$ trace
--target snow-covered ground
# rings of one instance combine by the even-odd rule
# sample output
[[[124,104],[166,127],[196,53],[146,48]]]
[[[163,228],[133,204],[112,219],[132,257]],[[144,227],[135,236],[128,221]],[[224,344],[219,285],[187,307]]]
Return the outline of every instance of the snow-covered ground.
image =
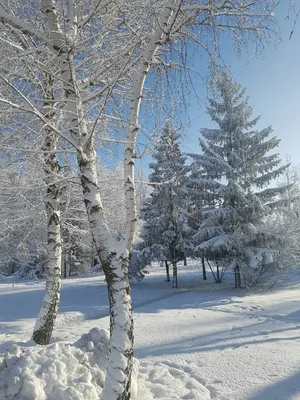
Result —
[[[135,355],[140,362],[139,389],[138,400],[192,399],[197,400],[215,399],[224,400],[300,400],[300,271],[294,271],[288,281],[265,293],[249,293],[233,289],[230,281],[217,285],[211,279],[207,283],[201,280],[199,269],[189,267],[179,270],[179,289],[172,289],[171,284],[165,281],[164,271],[156,266],[141,284],[133,284],[133,299],[135,314]],[[1,279],[0,284],[0,354],[9,349],[9,361],[12,375],[4,376],[8,371],[0,370],[0,391],[2,381],[2,396],[9,394],[8,399],[28,399],[43,400],[39,395],[30,397],[30,388],[48,384],[45,399],[93,400],[98,398],[97,382],[102,382],[103,378],[96,362],[94,344],[98,350],[103,344],[105,334],[95,331],[82,341],[77,340],[94,327],[108,329],[108,306],[105,282],[101,274],[64,280],[62,289],[60,310],[52,342],[57,342],[47,349],[37,346],[31,353],[31,359],[22,360],[26,373],[27,386],[20,391],[21,382],[17,378],[19,365],[16,361],[21,350],[14,343],[25,348],[31,345],[30,338],[43,296],[44,282],[17,282]],[[91,374],[84,366],[83,358],[89,359],[94,368]],[[70,346],[59,341],[77,342],[70,352]],[[72,366],[72,371],[63,370],[67,364]],[[72,362],[65,361],[72,352]],[[39,383],[38,376],[44,381]],[[13,378],[8,385],[6,381]],[[50,356],[52,363],[47,362]],[[55,364],[55,357],[59,358]],[[67,380],[66,375],[71,374]]]

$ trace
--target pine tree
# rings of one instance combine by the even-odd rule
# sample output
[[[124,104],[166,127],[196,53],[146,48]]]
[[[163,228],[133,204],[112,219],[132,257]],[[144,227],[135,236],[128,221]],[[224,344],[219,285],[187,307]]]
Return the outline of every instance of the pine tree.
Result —
[[[273,130],[270,126],[262,130],[252,130],[260,118],[252,118],[252,109],[248,103],[248,99],[244,97],[245,90],[227,74],[223,72],[216,82],[217,99],[209,99],[208,113],[217,125],[216,129],[201,129],[201,136],[200,143],[202,150],[202,155],[192,155],[193,160],[190,167],[189,186],[194,186],[194,211],[191,216],[195,253],[224,266],[231,265],[235,272],[235,286],[240,288],[241,282],[240,270],[247,286],[254,281],[254,277],[276,267],[277,242],[276,237],[269,232],[264,232],[261,221],[278,201],[277,196],[284,188],[267,188],[271,181],[281,175],[285,170],[287,166],[279,166],[281,161],[276,153],[269,156],[269,152],[278,146],[279,140],[275,137],[269,137]]]
[[[180,136],[172,126],[171,123],[167,123],[162,132],[159,143],[155,148],[153,156],[155,161],[149,165],[153,172],[149,175],[149,180],[153,189],[143,206],[141,216],[144,221],[141,232],[140,257],[147,263],[154,260],[171,262],[173,266],[173,286],[177,287],[177,262],[184,259],[184,255],[185,241],[184,234],[186,226],[185,209],[185,205],[186,191],[184,183],[185,163],[186,158],[181,151],[179,142]]]

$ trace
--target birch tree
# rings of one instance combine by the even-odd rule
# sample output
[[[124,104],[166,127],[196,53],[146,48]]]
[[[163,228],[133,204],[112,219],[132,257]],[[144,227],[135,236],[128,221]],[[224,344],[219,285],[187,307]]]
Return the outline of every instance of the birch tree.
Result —
[[[242,2],[234,3],[225,1],[221,3],[169,0],[143,3],[139,1],[129,2],[96,1],[89,4],[84,1],[76,3],[70,0],[65,4],[50,0],[28,5],[26,14],[12,6],[14,13],[9,14],[7,10],[0,9],[0,22],[9,30],[21,32],[33,41],[37,50],[42,52],[50,61],[55,60],[55,70],[50,71],[58,86],[56,107],[62,111],[68,124],[65,130],[59,129],[39,111],[32,100],[23,93],[16,92],[16,100],[7,99],[4,94],[0,99],[3,105],[31,114],[69,143],[77,153],[77,160],[84,200],[94,244],[102,264],[106,277],[110,302],[110,324],[111,330],[110,353],[106,380],[102,398],[110,400],[130,399],[130,388],[133,353],[133,331],[131,297],[128,276],[128,265],[137,224],[135,199],[134,170],[136,138],[139,131],[139,115],[146,78],[152,67],[161,63],[167,66],[169,61],[161,55],[165,46],[173,41],[192,40],[211,54],[208,44],[216,44],[219,31],[231,32],[238,41],[245,34],[264,32],[263,25],[271,16],[272,5],[268,1],[251,3]],[[128,117],[128,130],[124,145],[124,191],[125,229],[117,239],[112,235],[107,224],[97,174],[97,159],[94,144],[94,137],[103,121],[103,111],[110,113],[114,104],[110,100],[113,93],[113,100],[125,101],[125,107],[130,101],[130,111]],[[29,11],[32,6],[37,17],[33,20]],[[14,85],[4,75],[4,83]],[[14,45],[13,32],[8,40]],[[48,69],[44,63],[40,69]]]
[[[44,179],[47,187],[47,191],[45,199],[45,206],[47,218],[47,253],[46,276],[46,292],[43,301],[42,307],[34,328],[33,339],[37,344],[49,344],[57,314],[59,304],[61,281],[62,249],[61,230],[61,186],[58,181],[59,177],[60,166],[57,156],[57,147],[58,137],[57,133],[52,130],[50,126],[45,126],[45,135],[43,148],[44,152]],[[54,94],[53,81],[52,77],[47,74],[45,78],[44,87],[43,115],[45,119],[52,122],[56,116],[56,111],[53,106],[54,104]]]
[[[34,141],[39,141],[37,156],[42,152],[44,156],[43,167],[46,192],[44,201],[47,218],[47,248],[46,277],[46,291],[41,311],[34,329],[33,338],[38,344],[45,344],[49,343],[56,317],[59,301],[61,268],[60,186],[57,182],[60,168],[57,156],[57,150],[58,134],[47,125],[44,129],[39,119],[31,120],[30,114],[25,112],[24,117],[21,108],[19,108],[19,117],[15,116],[10,105],[17,96],[21,99],[23,104],[33,104],[45,121],[57,124],[59,120],[54,104],[54,78],[46,72],[38,69],[27,59],[22,62],[24,56],[35,50],[35,46],[21,31],[11,32],[5,30],[2,45],[8,51],[7,64],[0,66],[1,78],[1,87],[6,93],[5,111],[7,115],[5,119],[10,131],[15,130],[15,135],[19,128],[18,123],[26,121],[25,126],[25,131],[22,138],[17,134],[21,145],[26,146],[26,141],[29,142],[31,136],[36,136],[28,133],[31,129],[42,132]],[[37,52],[35,56],[35,62],[45,63],[45,57]],[[13,34],[14,47],[9,38],[9,33]],[[8,66],[12,67],[12,71],[7,71]],[[12,66],[16,59],[18,65]]]
[[[74,60],[74,47],[78,33],[76,12],[75,5],[69,2],[67,10],[68,24],[62,25],[59,21],[63,13],[58,13],[55,2],[45,1],[44,5],[48,25],[46,34],[36,34],[36,30],[29,27],[21,21],[17,21],[9,16],[4,11],[5,22],[18,29],[39,41],[46,44],[44,51],[51,51],[58,61],[59,75],[54,77],[62,83],[65,100],[63,111],[69,116],[69,127],[67,135],[59,131],[60,136],[72,144],[77,151],[77,159],[86,207],[95,246],[106,274],[111,307],[111,351],[110,364],[107,374],[107,383],[104,389],[104,397],[111,399],[118,398],[128,398],[130,391],[130,377],[132,361],[132,343],[133,339],[130,290],[127,274],[129,255],[127,240],[123,237],[117,239],[113,238],[108,228],[104,215],[97,177],[96,158],[93,141],[93,126],[85,112],[82,94],[76,80],[76,70],[75,65],[78,60]],[[7,99],[2,99],[2,103],[17,110],[22,110],[33,114],[54,132],[58,133],[57,127],[50,123],[31,101],[22,94],[15,90],[25,105],[17,104]],[[116,47],[115,52],[121,60],[125,59],[125,54],[134,52],[134,45],[128,48],[124,42],[120,42],[121,49]],[[92,92],[87,102],[107,93],[114,82],[110,83],[105,89],[96,94]],[[97,81],[98,76],[89,76],[88,88]],[[129,241],[132,245],[134,230],[128,226],[128,230],[131,234]],[[117,18],[114,22],[117,37],[117,29],[120,22]],[[131,37],[139,38],[134,29]],[[111,66],[116,69],[117,58]],[[86,21],[85,17],[81,22],[83,27]],[[113,43],[117,47],[118,37]],[[103,75],[99,75],[102,80],[105,75],[105,69]],[[112,18],[107,14],[108,22]],[[108,53],[105,62],[110,58]],[[5,77],[5,83],[10,84]],[[123,62],[126,66],[127,58]],[[104,85],[100,79],[100,86]],[[122,71],[122,65],[118,68]],[[62,29],[67,27],[66,32]]]

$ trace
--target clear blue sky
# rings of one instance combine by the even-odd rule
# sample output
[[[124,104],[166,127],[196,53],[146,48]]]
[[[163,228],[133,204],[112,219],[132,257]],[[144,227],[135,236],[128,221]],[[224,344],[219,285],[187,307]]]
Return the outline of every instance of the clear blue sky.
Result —
[[[249,97],[249,103],[254,109],[253,116],[261,115],[261,119],[257,125],[258,130],[272,124],[274,130],[273,134],[282,140],[278,149],[283,159],[287,153],[292,156],[292,161],[296,164],[300,163],[300,17],[290,41],[289,37],[293,26],[295,15],[290,12],[290,18],[286,19],[289,9],[289,0],[283,0],[275,12],[279,23],[282,41],[275,49],[274,44],[268,45],[260,57],[256,58],[254,52],[249,51],[249,55],[242,55],[241,59],[236,58],[232,43],[225,43],[222,53],[224,61],[229,65],[232,73],[236,80],[246,87],[246,93]],[[197,152],[198,144],[199,128],[213,126],[205,110],[206,95],[204,85],[199,84],[200,100],[190,97],[189,117],[191,124],[185,127],[184,151]],[[194,63],[199,70],[206,64],[200,59]]]

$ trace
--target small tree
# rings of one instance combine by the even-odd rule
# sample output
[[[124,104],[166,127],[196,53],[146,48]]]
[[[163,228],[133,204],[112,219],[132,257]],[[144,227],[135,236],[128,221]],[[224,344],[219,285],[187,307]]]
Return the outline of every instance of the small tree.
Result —
[[[184,259],[184,233],[186,192],[184,184],[185,168],[185,157],[181,151],[179,142],[180,136],[169,122],[164,128],[161,134],[160,142],[155,148],[154,154],[152,155],[155,161],[149,165],[153,172],[149,177],[153,190],[143,207],[142,214],[142,218],[144,222],[141,233],[142,242],[140,246],[142,257],[146,258],[148,262],[154,260],[164,260],[173,264],[173,287],[177,287],[177,262]]]
[[[277,240],[276,236],[269,232],[264,231],[260,222],[277,202],[276,196],[285,188],[266,188],[271,181],[279,176],[286,170],[287,166],[279,167],[280,161],[277,154],[269,155],[268,152],[278,146],[279,140],[275,137],[268,137],[272,132],[272,128],[268,127],[260,131],[252,130],[259,118],[251,119],[252,109],[248,104],[248,99],[243,98],[245,91],[227,73],[222,73],[216,82],[217,99],[209,99],[208,113],[217,125],[216,129],[201,129],[201,133],[204,139],[199,139],[203,154],[199,155],[192,155],[193,161],[191,166],[193,179],[198,175],[197,184],[202,187],[199,198],[203,205],[197,229],[193,236],[196,254],[206,257],[211,260],[222,262],[223,266],[230,265],[234,268],[236,288],[240,286],[240,272],[241,270],[247,286],[252,280],[253,271],[261,270],[254,256],[259,253],[265,267],[272,267],[276,262],[276,251]]]

